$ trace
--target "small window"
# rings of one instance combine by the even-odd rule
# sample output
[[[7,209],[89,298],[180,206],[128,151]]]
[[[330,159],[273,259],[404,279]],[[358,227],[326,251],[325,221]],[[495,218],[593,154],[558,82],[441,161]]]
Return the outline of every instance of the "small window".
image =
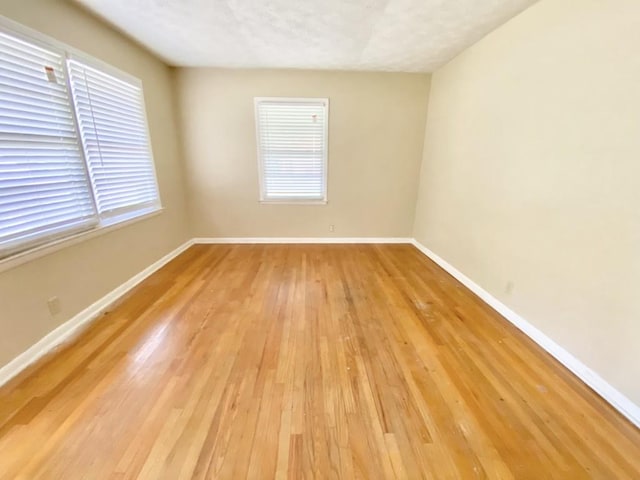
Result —
[[[258,158],[260,177],[260,201],[265,202],[294,202],[327,203],[327,143],[328,121],[328,99],[304,98],[255,98]]]

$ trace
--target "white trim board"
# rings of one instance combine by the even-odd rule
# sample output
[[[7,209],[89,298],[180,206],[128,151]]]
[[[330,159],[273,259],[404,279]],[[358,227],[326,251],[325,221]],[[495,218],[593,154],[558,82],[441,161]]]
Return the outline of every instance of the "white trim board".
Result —
[[[235,238],[227,237],[203,237],[193,239],[193,243],[198,244],[359,244],[413,244],[413,238],[395,237],[239,237]]]
[[[193,240],[189,240],[116,288],[76,315],[46,335],[40,340],[0,369],[0,386],[6,383],[28,367],[85,328],[105,311],[108,307],[152,274],[193,245]]]
[[[640,407],[611,385],[598,374],[587,366],[525,319],[505,305],[445,260],[414,239],[412,243],[416,248],[446,271],[475,294],[488,305],[519,329],[569,370],[636,426],[640,429]]]

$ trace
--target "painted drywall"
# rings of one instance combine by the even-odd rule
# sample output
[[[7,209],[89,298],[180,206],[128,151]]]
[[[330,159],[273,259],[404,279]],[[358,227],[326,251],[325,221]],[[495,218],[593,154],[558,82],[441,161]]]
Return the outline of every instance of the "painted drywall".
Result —
[[[637,290],[640,283],[640,54],[640,3],[635,0],[600,1],[542,0],[500,28],[433,74],[414,232],[417,239],[545,333],[636,403],[640,405],[640,364],[638,354],[640,307]]]
[[[418,176],[420,166],[430,77],[424,74],[360,73],[333,72],[202,69],[181,69],[176,72],[185,155],[189,210],[193,234],[197,237],[405,237],[412,232]],[[254,96],[328,97],[330,102],[328,166],[328,205],[284,205],[260,204],[254,116]],[[330,224],[335,226],[334,233],[329,231]]]
[[[159,215],[74,245],[0,273],[0,366],[4,365],[55,328],[175,248],[189,238],[185,212],[183,181],[179,146],[176,140],[176,125],[174,107],[172,100],[172,78],[170,69],[145,51],[95,18],[69,3],[57,0],[3,0],[0,4],[0,14],[84,51],[139,78],[143,81],[150,131],[162,202],[165,210]],[[47,299],[58,295],[62,311],[52,318],[47,309]]]

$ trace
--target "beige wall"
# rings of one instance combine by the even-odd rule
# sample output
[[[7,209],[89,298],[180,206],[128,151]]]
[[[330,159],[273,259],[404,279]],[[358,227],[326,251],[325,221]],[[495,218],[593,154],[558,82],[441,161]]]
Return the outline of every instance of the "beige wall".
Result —
[[[1,0],[0,14],[55,38],[92,55],[142,79],[161,196],[165,211],[160,215],[69,247],[47,256],[0,273],[0,368],[56,327],[92,303],[184,242],[189,237],[185,215],[184,196],[179,147],[175,139],[176,125],[172,101],[172,80],[170,70],[158,60],[97,20],[75,7],[60,0]],[[62,313],[52,318],[48,313],[46,302],[52,295],[60,298]]]
[[[409,236],[412,229],[429,85],[429,75],[404,74],[202,69],[186,69],[177,72],[186,160],[190,211],[193,233],[198,237],[298,237],[394,237]],[[330,98],[328,189],[328,205],[276,205],[260,204],[256,150],[253,100],[255,96],[324,97]],[[328,232],[331,224],[335,225],[334,233]]]
[[[601,1],[543,0],[494,32],[433,75],[415,227],[416,238],[501,300],[640,405],[640,300],[640,2],[633,0]],[[514,290],[508,295],[506,285],[513,281]]]

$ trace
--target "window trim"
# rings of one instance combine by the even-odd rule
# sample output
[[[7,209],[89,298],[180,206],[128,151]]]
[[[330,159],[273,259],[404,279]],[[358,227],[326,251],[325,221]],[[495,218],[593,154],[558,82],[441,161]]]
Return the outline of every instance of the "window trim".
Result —
[[[62,55],[66,86],[68,90],[74,124],[77,132],[80,151],[83,158],[88,183],[96,214],[96,223],[86,228],[71,230],[53,238],[45,239],[41,242],[25,243],[24,248],[19,247],[4,257],[0,258],[0,272],[10,269],[62,249],[160,214],[164,211],[158,180],[155,157],[153,152],[143,84],[140,79],[76,48],[6,17],[0,15],[0,31]],[[86,154],[80,135],[80,131],[70,81],[68,62],[73,58],[116,78],[140,87],[147,140],[157,194],[157,201],[135,210],[129,210],[116,215],[103,218],[98,212],[93,188],[89,175]]]
[[[267,205],[326,205],[328,202],[328,180],[329,176],[328,165],[329,129],[329,97],[254,97],[254,112],[255,134],[257,154],[259,189],[259,203]],[[265,101],[289,103],[304,103],[309,102],[322,103],[325,108],[325,119],[323,127],[324,144],[323,155],[323,168],[324,172],[323,193],[323,199],[308,199],[289,197],[280,200],[268,198],[265,198],[264,185],[264,177],[261,145],[260,138],[260,129],[258,117],[258,109],[259,103]]]

